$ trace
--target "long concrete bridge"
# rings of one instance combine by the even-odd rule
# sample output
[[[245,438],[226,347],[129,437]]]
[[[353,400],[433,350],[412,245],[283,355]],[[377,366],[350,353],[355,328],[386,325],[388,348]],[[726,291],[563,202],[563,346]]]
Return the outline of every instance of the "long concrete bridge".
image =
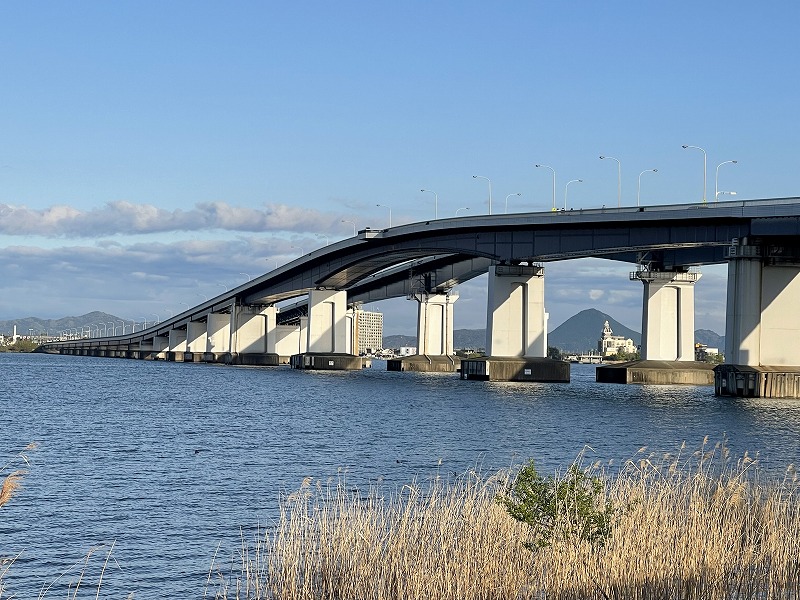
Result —
[[[352,354],[353,332],[359,304],[403,296],[419,302],[418,335],[419,358],[416,369],[455,367],[452,339],[455,285],[489,272],[486,360],[462,366],[462,377],[565,381],[563,368],[547,364],[546,317],[544,302],[544,276],[546,263],[590,256],[632,263],[632,278],[643,282],[642,356],[646,361],[691,362],[694,357],[694,285],[699,275],[690,270],[694,266],[727,262],[729,266],[726,325],[726,368],[717,373],[717,394],[800,396],[800,371],[794,346],[800,334],[800,197],[746,201],[475,216],[426,221],[379,230],[364,229],[355,236],[321,248],[145,330],[120,336],[60,341],[48,344],[44,350],[72,354],[251,364],[277,364],[286,356],[300,368],[358,368],[361,360]],[[276,304],[295,298],[304,301],[282,310]]]

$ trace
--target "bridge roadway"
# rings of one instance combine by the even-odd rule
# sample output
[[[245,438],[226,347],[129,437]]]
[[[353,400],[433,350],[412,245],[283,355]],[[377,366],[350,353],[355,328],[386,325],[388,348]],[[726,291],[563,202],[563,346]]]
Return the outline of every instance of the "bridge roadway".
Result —
[[[364,229],[353,237],[323,247],[143,331],[119,336],[48,343],[49,348],[100,346],[140,342],[187,326],[190,321],[205,321],[210,313],[227,313],[235,305],[269,305],[308,294],[314,288],[347,290],[348,302],[370,302],[408,295],[417,291],[440,293],[486,272],[494,264],[540,263],[586,257],[599,257],[668,270],[724,262],[726,249],[734,239],[748,237],[767,238],[778,243],[800,234],[800,197],[774,199],[622,208],[587,209],[450,218],[413,223],[380,230]],[[283,311],[282,321],[292,317],[292,310],[303,310],[300,302],[292,309]]]

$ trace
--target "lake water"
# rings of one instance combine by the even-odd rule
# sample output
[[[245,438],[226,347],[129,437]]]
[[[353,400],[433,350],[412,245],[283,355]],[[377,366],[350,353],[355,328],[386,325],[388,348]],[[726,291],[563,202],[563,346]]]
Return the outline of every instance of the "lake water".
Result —
[[[566,467],[587,444],[592,460],[623,462],[644,446],[656,454],[676,451],[684,440],[690,449],[699,448],[705,435],[714,441],[726,438],[734,454],[757,453],[764,468],[778,476],[800,457],[800,401],[716,398],[711,387],[620,386],[595,384],[593,365],[572,365],[572,384],[526,384],[462,381],[455,375],[387,372],[381,362],[362,372],[303,372],[282,368],[247,368],[81,357],[0,354],[0,465],[8,462],[30,442],[39,442],[39,450],[27,453],[30,463],[20,494],[0,510],[0,556],[19,556],[5,577],[6,595],[33,599],[50,584],[46,597],[65,597],[68,583],[77,579],[77,568],[58,578],[96,546],[114,543],[113,558],[104,575],[101,597],[202,598],[213,555],[234,561],[238,547],[275,516],[280,493],[295,490],[306,476],[325,481],[344,475],[351,486],[365,487],[377,481],[392,488],[412,481],[459,474],[477,467],[488,472],[533,458],[543,471]],[[90,563],[95,582],[108,546],[97,550]],[[78,597],[95,597],[87,584]]]

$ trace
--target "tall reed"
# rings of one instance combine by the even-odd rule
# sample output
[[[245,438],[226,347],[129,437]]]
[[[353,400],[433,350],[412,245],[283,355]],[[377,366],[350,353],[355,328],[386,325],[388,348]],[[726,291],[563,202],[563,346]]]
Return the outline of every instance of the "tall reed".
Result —
[[[385,494],[377,487],[363,494],[341,481],[330,487],[305,481],[299,490],[281,500],[279,520],[251,546],[243,544],[240,565],[230,574],[217,565],[218,599],[383,599],[633,598],[700,598],[709,600],[735,598],[800,598],[800,497],[793,467],[783,480],[764,480],[755,461],[747,456],[732,464],[723,445],[684,456],[654,458],[641,455],[613,474],[603,473],[597,464],[590,470],[604,479],[606,499],[619,509],[612,533],[603,548],[578,540],[564,540],[534,552],[523,548],[532,531],[511,518],[494,499],[506,490],[513,477],[507,470],[485,477],[473,472],[451,482],[411,483],[395,493]]]

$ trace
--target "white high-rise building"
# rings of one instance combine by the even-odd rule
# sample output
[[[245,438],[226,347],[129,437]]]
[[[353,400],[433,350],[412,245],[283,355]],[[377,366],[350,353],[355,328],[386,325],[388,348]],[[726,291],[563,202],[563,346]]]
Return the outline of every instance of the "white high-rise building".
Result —
[[[383,348],[383,314],[379,312],[364,311],[359,308],[354,311],[354,316],[353,331],[356,342],[354,349],[356,354],[360,355],[377,352]]]

